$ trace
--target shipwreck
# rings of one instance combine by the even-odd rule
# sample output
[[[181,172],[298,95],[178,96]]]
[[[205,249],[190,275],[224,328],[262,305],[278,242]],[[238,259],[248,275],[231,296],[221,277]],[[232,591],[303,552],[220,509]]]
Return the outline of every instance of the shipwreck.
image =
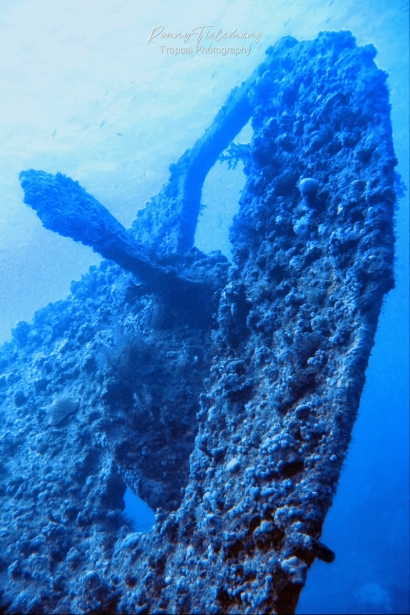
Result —
[[[266,51],[266,59],[245,82],[233,90],[205,134],[170,167],[169,181],[138,215],[128,231],[93,197],[66,175],[27,170],[20,177],[26,203],[35,209],[45,227],[89,246],[105,259],[71,287],[71,296],[39,310],[31,324],[20,323],[0,352],[1,541],[0,570],[0,604],[3,613],[293,613],[314,558],[331,563],[335,554],[320,541],[322,525],[333,498],[351,436],[384,295],[393,288],[395,167],[386,74],[376,67],[374,46],[359,47],[349,32],[321,33],[316,40],[300,42],[287,36]],[[231,230],[232,264],[220,253],[203,254],[193,246],[203,182],[220,155],[242,156],[246,182]],[[127,486],[156,510],[156,524],[149,533],[134,532],[122,515]],[[248,148],[232,148],[233,139],[250,120],[254,135]]]

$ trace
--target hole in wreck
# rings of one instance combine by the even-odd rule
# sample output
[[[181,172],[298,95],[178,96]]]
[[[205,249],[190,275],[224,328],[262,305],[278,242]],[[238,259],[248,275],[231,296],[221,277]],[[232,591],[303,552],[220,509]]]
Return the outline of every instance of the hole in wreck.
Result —
[[[239,150],[238,146],[249,144],[252,138],[253,132],[250,120],[238,134],[232,143],[233,147],[226,150],[210,170],[202,187],[201,204],[201,210],[198,220],[195,236],[195,246],[204,253],[219,250],[230,260],[232,260],[232,248],[229,238],[229,232],[234,216],[239,211],[239,199],[245,184],[246,177],[243,171],[244,167],[242,160],[233,158],[232,153]],[[226,156],[231,156],[231,161],[227,160]]]
[[[151,530],[155,523],[155,514],[145,501],[144,501],[135,494],[127,487],[124,496],[124,500],[125,508],[122,513],[124,517],[131,526],[134,531],[142,532],[145,533]]]

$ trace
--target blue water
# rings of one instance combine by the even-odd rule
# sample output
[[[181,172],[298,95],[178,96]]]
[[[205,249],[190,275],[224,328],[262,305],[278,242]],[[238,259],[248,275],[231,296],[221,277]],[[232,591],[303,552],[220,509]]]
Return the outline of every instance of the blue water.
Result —
[[[155,523],[155,514],[146,502],[145,502],[128,488],[127,487],[124,497],[125,508],[123,512],[124,518],[130,523],[133,530],[145,533],[151,530]]]
[[[154,0],[146,6],[132,0],[106,0],[100,5],[71,0],[51,4],[48,0],[2,0],[0,14],[0,139],[3,145],[0,154],[0,339],[9,339],[11,328],[20,320],[31,321],[34,311],[69,294],[69,284],[100,259],[87,248],[44,230],[33,212],[24,207],[17,177],[20,170],[31,167],[72,175],[128,227],[138,210],[167,181],[169,164],[176,161],[210,123],[230,90],[248,76],[263,57],[265,48],[287,33],[301,39],[315,37],[320,30],[351,29],[360,44],[373,43],[379,49],[378,64],[389,72],[395,148],[404,182],[408,185],[408,4],[402,0],[312,0],[291,0],[285,3],[278,0],[216,0],[202,7],[185,0]],[[409,557],[408,344],[408,194],[401,202],[397,217],[396,288],[386,297],[353,438],[334,504],[324,525],[323,542],[337,553],[332,566],[318,561],[311,567],[297,613],[409,613]],[[239,58],[164,59],[147,47],[146,36],[155,23],[166,22],[170,29],[189,28],[206,21],[262,30],[264,45],[255,46],[249,58]],[[229,258],[228,230],[244,180],[240,165],[230,172],[226,163],[217,163],[208,176],[202,196],[204,206],[195,241],[202,250],[221,249]],[[154,521],[152,510],[127,489],[124,513],[135,531],[149,531]]]

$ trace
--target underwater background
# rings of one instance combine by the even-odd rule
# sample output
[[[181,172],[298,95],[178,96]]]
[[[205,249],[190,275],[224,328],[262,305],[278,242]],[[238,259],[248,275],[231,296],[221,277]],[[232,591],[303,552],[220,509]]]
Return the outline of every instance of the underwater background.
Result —
[[[0,209],[0,341],[9,340],[11,328],[23,319],[30,322],[36,310],[69,294],[69,283],[101,260],[90,249],[43,229],[33,211],[24,206],[18,175],[21,170],[31,168],[68,174],[101,202],[128,228],[137,211],[168,179],[168,167],[203,134],[232,88],[246,79],[263,58],[266,48],[288,33],[300,40],[315,38],[320,30],[351,30],[360,45],[372,43],[378,49],[377,65],[389,73],[395,150],[399,163],[398,170],[408,186],[408,3],[401,1],[338,0],[329,2],[220,0],[201,6],[184,1],[154,1],[147,5],[139,1],[63,1],[53,4],[39,0],[0,0]],[[330,566],[319,561],[312,566],[296,612],[302,613],[409,613],[408,427],[408,193],[400,201],[396,217],[396,288],[388,294],[380,319],[356,427],[334,503],[324,525],[323,542],[336,552],[336,561]],[[158,46],[146,43],[153,26],[163,24],[169,32],[185,31],[206,23],[229,29],[263,32],[248,56],[226,57],[211,55],[173,56],[161,54]],[[205,252],[219,248],[229,257],[228,229],[245,179],[240,167],[230,171],[226,162],[216,164],[206,180],[202,197],[204,208],[196,234],[196,245]],[[148,529],[152,520],[146,507],[145,522],[138,513],[140,529]],[[252,132],[248,126],[236,141],[248,142]],[[135,504],[127,491],[127,513],[132,517]]]

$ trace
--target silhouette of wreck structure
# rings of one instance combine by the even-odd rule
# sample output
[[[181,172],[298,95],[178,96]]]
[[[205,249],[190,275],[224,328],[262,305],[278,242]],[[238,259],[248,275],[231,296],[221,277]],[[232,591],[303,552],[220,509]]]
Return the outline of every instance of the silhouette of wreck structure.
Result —
[[[4,613],[293,613],[309,567],[316,557],[331,563],[335,554],[320,542],[322,525],[334,495],[355,420],[384,294],[393,287],[395,166],[386,75],[376,67],[373,46],[358,47],[350,32],[321,33],[316,40],[301,42],[287,36],[267,50],[266,59],[243,84],[234,89],[204,135],[170,169],[170,179],[138,215],[128,231],[98,201],[68,177],[30,170],[20,175],[26,203],[35,209],[45,227],[89,246],[106,259],[71,287],[71,296],[37,312],[32,324],[20,323],[0,352],[1,454],[1,603]],[[233,264],[218,252],[205,255],[193,247],[203,182],[214,164],[250,119],[254,134],[248,148],[227,150],[243,157],[246,183],[230,233]],[[156,510],[156,524],[149,533],[133,532],[122,516],[126,486]]]

